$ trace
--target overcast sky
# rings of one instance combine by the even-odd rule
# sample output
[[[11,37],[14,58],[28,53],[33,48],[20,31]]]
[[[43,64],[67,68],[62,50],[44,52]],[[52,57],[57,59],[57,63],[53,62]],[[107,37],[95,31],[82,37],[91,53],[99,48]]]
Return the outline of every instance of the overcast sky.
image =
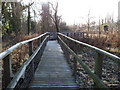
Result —
[[[36,4],[40,6],[42,2],[47,2],[49,1],[54,3],[58,1],[59,3],[59,15],[62,15],[63,20],[67,22],[67,24],[75,24],[86,23],[86,18],[88,14],[89,10],[90,12],[90,16],[94,18],[91,19],[91,21],[93,20],[98,21],[99,18],[104,18],[108,16],[111,16],[115,19],[113,20],[117,20],[118,14],[118,1],[120,1],[120,0],[26,0],[22,0],[26,2],[24,3],[27,3],[27,1],[37,1],[35,2],[39,4]]]

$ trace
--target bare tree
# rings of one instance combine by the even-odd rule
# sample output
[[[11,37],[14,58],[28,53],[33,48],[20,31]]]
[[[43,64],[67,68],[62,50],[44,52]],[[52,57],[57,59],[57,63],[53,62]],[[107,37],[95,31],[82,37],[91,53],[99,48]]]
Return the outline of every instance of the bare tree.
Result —
[[[83,17],[80,18],[84,19],[87,24],[87,30],[90,31],[91,19],[95,17],[91,17],[90,14],[90,9],[87,16],[87,20]]]
[[[49,1],[50,6],[51,5],[53,13],[53,16],[51,12],[50,16],[52,19],[55,25],[56,29],[57,32],[61,31],[59,30],[59,26],[61,18],[61,16],[58,16],[58,1],[55,6],[51,3]]]
[[[40,13],[41,17],[41,27],[42,33],[50,31],[49,32],[54,31],[52,30],[51,30],[53,25],[50,13],[50,10],[49,3],[43,3],[42,6],[42,13]]]
[[[88,27],[88,31],[90,31],[90,29],[91,19],[95,17],[91,17],[90,14],[90,10],[89,10],[87,18],[88,19],[87,23]]]

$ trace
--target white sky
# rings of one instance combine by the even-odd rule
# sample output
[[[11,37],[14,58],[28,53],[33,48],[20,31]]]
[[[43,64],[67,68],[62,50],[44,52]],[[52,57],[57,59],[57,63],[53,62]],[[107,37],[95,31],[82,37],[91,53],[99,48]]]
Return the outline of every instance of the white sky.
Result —
[[[90,19],[92,20],[90,21],[94,20],[98,21],[100,19],[98,18],[103,18],[103,19],[107,16],[112,16],[116,22],[118,15],[118,1],[120,1],[120,0],[22,0],[26,2],[25,3],[28,1],[33,2],[31,1],[36,1],[36,3],[40,3],[36,5],[42,6],[41,5],[42,2],[46,2],[48,1],[56,3],[54,2],[58,1],[59,3],[59,15],[62,15],[63,20],[67,22],[67,24],[75,24],[86,23],[88,12],[90,11],[90,16],[95,18]]]

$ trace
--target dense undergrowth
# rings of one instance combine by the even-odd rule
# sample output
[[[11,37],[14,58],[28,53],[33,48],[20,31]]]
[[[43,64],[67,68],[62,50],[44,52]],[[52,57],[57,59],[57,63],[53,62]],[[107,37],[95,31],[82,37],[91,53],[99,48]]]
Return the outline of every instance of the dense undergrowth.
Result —
[[[100,37],[98,37],[99,35],[95,36],[94,35],[94,34],[90,36],[93,36],[82,40],[84,42],[97,47],[107,51],[111,53],[116,54],[118,56],[120,56],[120,36],[118,32],[107,32],[103,34],[101,34]]]

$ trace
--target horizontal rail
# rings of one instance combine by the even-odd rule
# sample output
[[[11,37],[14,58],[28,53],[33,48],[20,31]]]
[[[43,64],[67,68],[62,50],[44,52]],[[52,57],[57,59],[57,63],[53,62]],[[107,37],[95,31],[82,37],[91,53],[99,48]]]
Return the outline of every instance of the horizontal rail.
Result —
[[[46,37],[38,48],[29,58],[21,67],[17,73],[16,73],[14,77],[10,83],[7,87],[8,88],[15,88],[15,87],[20,79],[24,74],[26,69],[29,64],[34,58],[38,52],[42,47],[44,43],[45,43],[49,36],[46,36]],[[35,39],[34,38],[34,40],[35,40]]]
[[[115,62],[120,64],[120,57],[119,57],[108,52],[98,48],[94,46],[90,45],[86,43],[81,42],[72,38],[60,33],[57,34],[60,35],[66,38],[75,42],[79,44],[90,48],[96,51],[109,57],[112,58],[113,62],[114,60]]]
[[[48,32],[45,33],[37,37],[27,40],[20,42],[11,47],[5,51],[1,53],[0,54],[0,60],[7,56],[9,54],[14,50],[22,45],[26,44],[27,43],[40,38],[50,33]]]
[[[67,49],[75,58],[82,66],[88,74],[94,81],[96,85],[100,88],[106,88],[107,89],[108,88],[100,79],[97,75],[93,73],[89,67],[79,58],[81,57],[78,57],[74,51],[68,47],[66,43],[58,36],[58,39],[61,41],[65,48],[67,48]]]
[[[0,60],[4,61],[3,62],[3,70],[2,83],[2,87],[5,88],[8,86],[11,81],[12,75],[13,75],[12,70],[12,62],[11,64],[12,58],[12,54],[11,53],[19,47],[20,47],[25,44],[28,44],[29,48],[28,47],[29,52],[29,54],[28,52],[29,57],[33,54],[34,50],[33,52],[33,42],[34,40],[38,40],[37,46],[39,46],[43,40],[44,39],[45,39],[47,35],[49,35],[48,31],[47,33],[45,33],[37,37],[27,40],[20,42],[14,45],[5,51],[1,53],[0,54]],[[26,67],[24,66],[23,68],[23,66],[18,70],[21,70],[21,73],[17,76],[20,77],[18,76],[22,77],[21,76],[26,69],[25,69],[29,64],[29,68],[34,69],[34,68],[30,66],[33,66],[31,62],[30,65],[29,63]],[[31,70],[31,73],[29,70],[30,75],[28,76],[32,77],[33,73],[32,75],[33,70]],[[28,79],[27,79],[28,81],[30,80]]]

